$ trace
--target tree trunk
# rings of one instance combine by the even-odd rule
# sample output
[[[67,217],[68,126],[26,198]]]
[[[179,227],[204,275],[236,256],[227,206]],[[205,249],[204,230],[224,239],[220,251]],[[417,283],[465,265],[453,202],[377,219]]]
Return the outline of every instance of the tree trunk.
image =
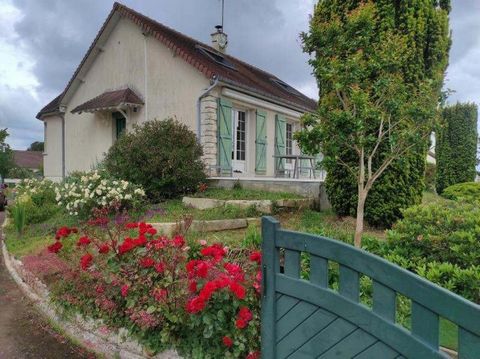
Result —
[[[367,194],[367,190],[359,188],[358,194],[357,213],[356,222],[356,226],[354,238],[354,243],[355,247],[360,248],[361,248],[361,244],[364,225],[364,210]]]

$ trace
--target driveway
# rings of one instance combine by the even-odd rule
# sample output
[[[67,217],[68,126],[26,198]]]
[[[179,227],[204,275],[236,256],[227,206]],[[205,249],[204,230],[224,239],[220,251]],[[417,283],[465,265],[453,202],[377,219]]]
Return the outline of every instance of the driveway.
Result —
[[[35,309],[32,304],[23,294],[16,284],[11,278],[5,267],[3,260],[3,255],[1,255],[0,264],[0,359],[14,359],[33,358],[37,359],[78,358],[93,358],[93,355],[87,353],[82,349],[73,345],[61,335],[52,330],[42,317]],[[4,212],[0,212],[0,224],[2,224],[4,219]],[[0,227],[0,240],[2,235]]]

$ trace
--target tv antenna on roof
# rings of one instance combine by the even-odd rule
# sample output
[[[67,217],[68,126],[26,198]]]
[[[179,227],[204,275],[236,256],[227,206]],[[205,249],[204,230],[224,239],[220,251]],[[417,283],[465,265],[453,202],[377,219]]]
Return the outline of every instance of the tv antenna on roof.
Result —
[[[224,22],[224,0],[221,0],[222,4],[222,9],[221,24],[223,30]]]

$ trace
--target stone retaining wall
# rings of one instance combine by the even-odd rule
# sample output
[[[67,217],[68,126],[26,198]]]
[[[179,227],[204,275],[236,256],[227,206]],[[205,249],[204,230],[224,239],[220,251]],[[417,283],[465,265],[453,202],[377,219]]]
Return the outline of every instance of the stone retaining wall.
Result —
[[[102,355],[106,358],[137,359],[144,358],[167,359],[182,359],[174,350],[165,351],[152,357],[148,353],[143,346],[136,341],[128,337],[128,333],[126,329],[121,329],[116,332],[110,330],[99,320],[87,319],[78,314],[73,318],[66,318],[62,316],[62,309],[52,304],[49,291],[46,285],[24,268],[23,263],[9,254],[4,242],[1,243],[4,261],[7,269],[14,280],[19,286],[22,291],[34,304],[38,309],[48,320],[56,325],[69,337],[75,340],[88,349]]]

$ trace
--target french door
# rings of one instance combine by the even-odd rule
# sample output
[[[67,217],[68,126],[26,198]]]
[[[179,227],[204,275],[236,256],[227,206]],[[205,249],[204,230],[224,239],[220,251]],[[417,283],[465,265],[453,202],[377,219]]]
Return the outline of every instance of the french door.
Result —
[[[247,135],[247,119],[246,112],[234,109],[233,108],[232,113],[233,142],[232,151],[232,167],[233,173],[239,174],[240,173],[246,173],[246,151],[247,145],[246,141]]]

